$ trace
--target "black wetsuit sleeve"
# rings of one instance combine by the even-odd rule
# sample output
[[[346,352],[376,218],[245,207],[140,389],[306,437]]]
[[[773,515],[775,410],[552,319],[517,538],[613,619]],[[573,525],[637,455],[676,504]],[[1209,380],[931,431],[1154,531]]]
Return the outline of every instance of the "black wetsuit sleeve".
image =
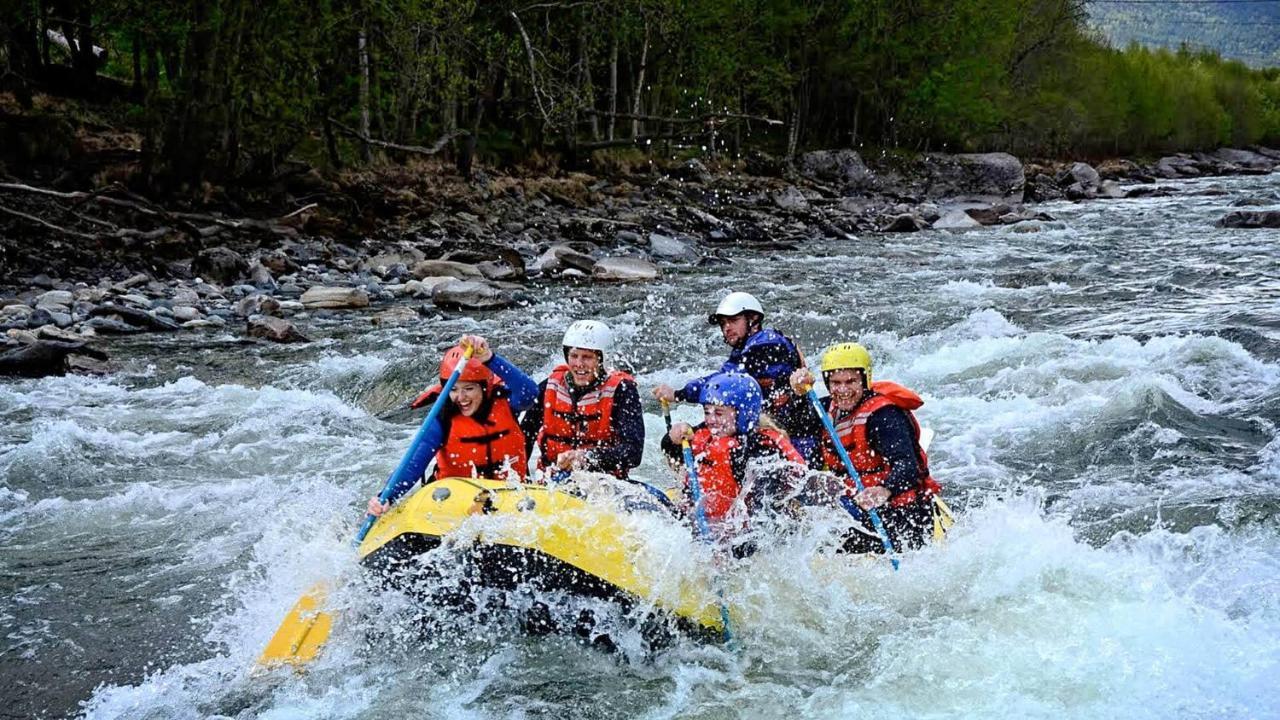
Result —
[[[538,386],[537,399],[539,400],[525,411],[520,421],[520,427],[525,439],[526,455],[531,456],[535,442],[543,424],[547,380],[543,380]]]
[[[639,465],[642,458],[645,434],[643,413],[638,388],[635,382],[627,380],[620,383],[615,394],[610,422],[616,441],[600,445],[591,451],[591,464],[597,469],[611,472],[615,470],[629,470]]]
[[[890,467],[890,472],[883,484],[894,496],[915,489],[921,481],[921,471],[912,424],[905,410],[891,406],[882,408],[872,414],[867,423],[868,440],[872,449],[883,457]]]
[[[753,346],[744,353],[741,362],[746,373],[759,381],[765,394],[766,404],[779,394],[789,391],[788,380],[790,375],[798,366],[797,357],[786,345],[779,343],[766,343]]]

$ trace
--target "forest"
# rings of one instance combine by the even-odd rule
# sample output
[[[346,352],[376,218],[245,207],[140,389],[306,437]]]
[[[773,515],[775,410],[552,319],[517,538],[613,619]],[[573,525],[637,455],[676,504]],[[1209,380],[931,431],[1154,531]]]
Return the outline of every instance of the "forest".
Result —
[[[291,157],[334,168],[367,163],[376,155],[428,155],[444,151],[466,168],[475,159],[496,165],[550,163],[580,166],[601,153],[669,152],[736,158],[753,149],[789,159],[804,149],[830,147],[916,151],[1004,151],[1035,157],[1140,155],[1280,141],[1280,69],[1253,69],[1207,51],[1109,47],[1087,24],[1086,3],[1078,0],[243,0],[8,0],[0,11],[0,89],[14,99],[0,117],[46,112],[34,99],[41,94],[91,99],[141,136],[141,174],[147,184],[217,182],[268,176]]]

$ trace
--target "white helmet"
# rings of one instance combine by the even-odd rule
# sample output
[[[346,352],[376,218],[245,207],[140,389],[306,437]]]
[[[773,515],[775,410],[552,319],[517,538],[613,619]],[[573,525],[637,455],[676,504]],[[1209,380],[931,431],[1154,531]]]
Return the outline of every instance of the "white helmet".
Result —
[[[570,325],[563,336],[562,345],[567,349],[572,347],[594,350],[604,353],[612,347],[613,335],[611,330],[605,323],[594,320],[579,320]]]
[[[763,318],[764,312],[760,303],[753,295],[743,292],[731,292],[722,299],[715,312],[708,317],[709,323],[717,326],[719,317],[732,317],[748,311],[756,312]]]

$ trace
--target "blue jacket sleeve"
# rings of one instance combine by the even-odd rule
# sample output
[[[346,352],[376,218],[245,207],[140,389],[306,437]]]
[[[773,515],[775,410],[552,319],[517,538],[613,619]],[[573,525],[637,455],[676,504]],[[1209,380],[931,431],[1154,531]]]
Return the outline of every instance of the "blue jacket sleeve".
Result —
[[[517,414],[529,408],[538,397],[538,385],[522,371],[504,358],[495,353],[486,364],[504,383],[510,394],[508,400],[513,412]]]
[[[416,447],[411,449],[411,454],[401,473],[393,476],[389,482],[392,491],[388,497],[388,502],[393,502],[408,492],[423,474],[427,466],[443,444],[444,438],[444,427],[438,416],[426,429],[420,442]]]

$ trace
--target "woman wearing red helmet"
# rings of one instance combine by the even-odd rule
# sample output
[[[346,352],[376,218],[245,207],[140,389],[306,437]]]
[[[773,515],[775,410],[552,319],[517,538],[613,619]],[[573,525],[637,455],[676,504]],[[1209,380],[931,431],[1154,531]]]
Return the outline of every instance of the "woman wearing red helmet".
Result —
[[[386,511],[394,500],[406,493],[423,474],[432,457],[436,460],[436,477],[480,477],[524,479],[527,472],[525,441],[516,418],[518,414],[532,405],[537,395],[537,386],[534,381],[505,359],[493,353],[486,338],[469,335],[445,353],[440,366],[440,383],[423,392],[412,405],[416,408],[432,404],[442,390],[442,384],[465,358],[464,349],[467,345],[473,349],[438,418],[427,430],[402,474],[395,478],[390,502],[383,505],[376,496],[369,501],[368,512],[376,516]]]

